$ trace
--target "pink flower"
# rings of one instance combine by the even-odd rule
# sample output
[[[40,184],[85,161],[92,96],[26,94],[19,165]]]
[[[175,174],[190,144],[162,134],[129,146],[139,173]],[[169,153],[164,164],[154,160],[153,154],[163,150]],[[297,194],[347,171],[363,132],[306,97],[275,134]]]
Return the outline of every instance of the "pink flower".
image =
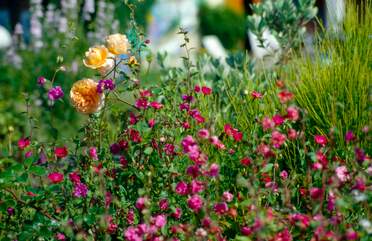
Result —
[[[281,91],[278,95],[279,98],[281,103],[285,103],[293,99],[294,96],[293,93],[290,92],[286,90],[282,90],[284,91]]]
[[[217,214],[222,215],[224,214],[229,210],[227,204],[224,202],[220,203],[218,203],[214,205],[214,210]]]
[[[275,123],[268,117],[264,117],[264,119],[262,121],[262,126],[264,131],[269,130],[267,129],[272,129],[275,125]]]
[[[90,147],[89,150],[89,154],[90,158],[92,158],[94,160],[98,160],[97,149],[96,147]]]
[[[194,90],[196,93],[200,93],[201,89],[202,88],[198,85],[197,84],[194,88]]]
[[[25,153],[25,158],[30,158],[32,155],[33,154],[32,151],[29,151]]]
[[[345,135],[345,141],[348,143],[355,140],[355,137],[352,131],[348,131]]]
[[[59,86],[58,86],[51,88],[48,92],[48,96],[49,100],[54,101],[59,99],[63,97],[64,95],[64,93],[61,87]]]
[[[74,183],[75,184],[80,183],[80,177],[78,173],[77,172],[73,172],[69,174],[69,177],[70,181]]]
[[[205,95],[210,95],[212,93],[212,89],[206,86],[203,86],[202,89],[202,93]]]
[[[140,96],[144,98],[151,97],[152,95],[151,91],[149,90],[148,90],[144,89],[146,90],[141,90],[140,92]]]
[[[260,154],[266,158],[268,158],[274,156],[274,154],[268,145],[267,145],[263,143],[261,143],[257,148],[257,150]]]
[[[68,155],[68,151],[66,147],[56,147],[54,151],[55,154],[57,158],[63,158],[67,156]]]
[[[280,177],[283,179],[281,180],[286,180],[288,178],[288,174],[287,171],[284,170],[280,173]]]
[[[241,231],[242,235],[246,236],[250,236],[253,232],[252,228],[248,227],[242,227],[240,231]]]
[[[208,139],[209,137],[209,131],[206,129],[202,129],[198,131],[198,136],[203,139]]]
[[[340,166],[335,169],[335,170],[337,178],[343,183],[349,180],[350,178],[348,171],[346,166]]]
[[[23,150],[24,149],[30,145],[30,143],[31,143],[29,138],[22,138],[18,140],[18,145],[19,149]]]
[[[130,115],[130,121],[129,119],[130,125],[133,125],[137,123],[138,122],[138,118],[135,114],[134,115],[131,111],[129,115]]]
[[[325,136],[321,135],[315,135],[314,138],[315,142],[320,145],[323,146],[325,146],[327,143],[327,138]]]
[[[172,144],[167,143],[167,144],[164,145],[164,151],[166,155],[171,156],[175,154],[175,146]]]
[[[323,196],[323,189],[321,188],[313,187],[312,189],[311,187],[309,194],[310,192],[310,197],[315,200],[317,199],[321,199]]]
[[[280,148],[281,145],[283,145],[286,139],[286,135],[281,133],[280,132],[275,130],[275,131],[272,132],[271,142],[275,148]]]
[[[163,106],[163,105],[156,101],[154,101],[150,103],[150,106],[154,109],[158,110],[164,107]]]
[[[165,215],[161,214],[162,215],[157,215],[157,216],[152,219],[154,220],[152,220],[156,227],[161,228],[165,226],[167,222],[167,219]]]
[[[292,224],[297,224],[300,228],[305,229],[308,227],[309,227],[311,219],[310,221],[310,219],[307,215],[299,213],[295,214],[291,214],[289,217],[289,221],[290,220]]]
[[[190,208],[195,212],[200,212],[198,211],[202,208],[203,204],[203,201],[201,197],[199,195],[195,194],[193,196],[188,199],[187,203],[189,208]]]
[[[147,109],[149,105],[148,101],[146,100],[148,99],[143,98],[139,98],[141,99],[136,100],[135,106],[140,109]]]
[[[182,214],[182,210],[181,209],[177,207],[173,213],[172,212],[172,217],[176,219],[180,219]]]
[[[274,115],[272,119],[275,125],[275,126],[279,126],[283,124],[284,123],[284,119],[281,115],[277,114],[278,115]]]
[[[331,191],[330,190],[328,197],[328,199],[327,208],[329,212],[333,211],[335,208],[336,202],[336,198],[335,194]]]
[[[353,187],[352,188],[354,191],[355,189],[361,191],[359,192],[364,192],[366,189],[366,185],[363,179],[361,178],[356,178],[355,181],[355,183]]]
[[[289,129],[287,134],[289,139],[292,140],[298,139],[297,138],[298,135],[296,130],[292,128]]]
[[[175,190],[177,194],[178,193],[180,195],[187,195],[188,193],[188,187],[186,183],[181,181],[182,182],[177,183]]]
[[[46,78],[42,76],[41,76],[37,78],[37,83],[39,86],[43,86],[45,84],[46,80]]]
[[[357,232],[356,232],[351,228],[352,229],[348,229],[345,235],[346,239],[346,240],[351,241],[360,239],[359,238],[359,236]]]
[[[134,211],[133,209],[129,209],[128,214],[127,212],[126,220],[129,224],[133,224],[134,222],[134,214],[135,216]]]
[[[190,128],[190,124],[188,122],[184,122],[183,121],[182,126],[184,129],[189,129]]]
[[[221,149],[225,149],[225,145],[219,140],[217,136],[211,136],[209,140],[213,146],[214,145],[216,148]]]
[[[290,120],[295,122],[296,121],[299,119],[299,109],[298,111],[297,107],[291,106],[292,107],[288,107],[287,110],[287,115],[286,117]]]
[[[256,91],[254,91],[251,93],[251,97],[254,99],[261,99],[262,98],[262,94]]]
[[[246,157],[242,159],[241,158],[240,163],[244,166],[249,166],[252,162],[252,160],[250,158]]]
[[[151,119],[148,121],[148,125],[151,129],[152,128],[155,126],[155,119]]]
[[[137,205],[135,205],[137,209],[142,210],[144,209],[147,201],[147,198],[145,197],[141,197],[137,199],[136,204]]]
[[[82,183],[78,183],[76,184],[75,184],[74,188],[73,195],[78,198],[82,197],[86,197],[87,195],[88,189],[86,185]]]
[[[56,184],[62,182],[64,178],[64,175],[62,173],[54,172],[52,174],[51,172],[48,176],[48,179],[54,184]]]
[[[209,175],[212,177],[217,177],[219,174],[219,170],[220,168],[218,164],[214,163],[212,164],[211,164],[209,172]]]
[[[56,239],[60,241],[65,241],[66,239],[65,235],[62,233],[57,233],[56,235]]]
[[[137,143],[143,142],[142,141],[142,137],[140,135],[139,131],[138,131],[134,129],[129,129],[129,137],[132,142]]]
[[[285,229],[277,234],[276,235],[273,241],[292,241],[292,236],[290,232],[289,232],[287,228],[285,228]]]
[[[223,199],[227,202],[231,202],[232,201],[234,196],[230,192],[226,191],[223,193]]]
[[[192,180],[191,184],[190,185],[190,192],[193,194],[202,192],[204,190],[204,186],[203,182],[195,180]]]
[[[164,211],[165,209],[166,211],[169,207],[169,203],[168,200],[164,198],[165,199],[161,199],[159,202],[159,208]]]

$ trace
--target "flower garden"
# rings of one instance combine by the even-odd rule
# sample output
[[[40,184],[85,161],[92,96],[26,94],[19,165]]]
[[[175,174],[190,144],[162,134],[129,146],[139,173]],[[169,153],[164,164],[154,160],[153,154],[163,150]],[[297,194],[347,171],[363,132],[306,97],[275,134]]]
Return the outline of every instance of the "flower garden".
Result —
[[[182,66],[172,67],[166,65],[166,56],[149,51],[151,44],[134,18],[137,8],[129,1],[122,3],[130,13],[128,29],[107,34],[89,46],[79,43],[79,30],[62,34],[51,32],[49,37],[55,37],[59,44],[56,49],[43,47],[38,51],[21,49],[18,53],[30,65],[17,69],[13,66],[1,64],[4,75],[0,92],[0,221],[0,240],[173,240],[230,240],[243,241],[258,240],[281,241],[304,240],[370,240],[372,233],[371,85],[372,75],[372,5],[366,3],[364,16],[360,19],[356,7],[349,2],[341,36],[324,33],[315,41],[313,55],[304,54],[300,26],[314,17],[311,12],[313,1],[298,1],[304,4],[297,8],[282,0],[286,4],[277,7],[290,10],[278,14],[266,3],[258,4],[254,10],[263,18],[248,20],[250,28],[259,35],[265,26],[273,30],[283,47],[280,59],[271,68],[261,68],[248,54],[237,52],[224,59],[216,59],[201,52],[194,59],[188,31],[180,27],[178,34],[183,39],[179,45],[183,52]],[[274,15],[281,19],[282,26],[271,19]],[[77,71],[73,70],[74,63],[82,67]],[[15,81],[14,76],[24,79]]]

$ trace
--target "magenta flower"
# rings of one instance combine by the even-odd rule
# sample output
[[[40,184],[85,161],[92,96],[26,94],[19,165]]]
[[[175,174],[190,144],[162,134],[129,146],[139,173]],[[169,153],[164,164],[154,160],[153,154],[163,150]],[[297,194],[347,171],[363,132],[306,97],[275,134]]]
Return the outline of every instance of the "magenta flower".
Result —
[[[189,208],[190,208],[195,212],[200,212],[198,211],[202,208],[203,204],[203,201],[201,197],[199,195],[195,194],[193,196],[188,199],[187,203]]]
[[[283,104],[293,99],[294,96],[293,93],[290,92],[286,90],[282,90],[284,91],[281,91],[278,95],[279,98],[281,103],[283,103]]]
[[[51,172],[48,176],[48,179],[54,184],[56,184],[62,182],[64,178],[64,175],[62,173],[54,172],[52,174]]]
[[[86,185],[82,183],[78,183],[76,184],[75,184],[74,188],[73,195],[78,198],[82,197],[86,197],[87,195],[88,189]]]
[[[200,129],[198,132],[198,136],[203,139],[208,139],[209,137],[209,131],[206,129]]]
[[[254,99],[261,99],[263,95],[260,93],[256,91],[254,91],[251,93],[251,97]]]
[[[268,117],[264,117],[264,119],[262,121],[262,126],[264,131],[274,128],[275,124],[272,120],[272,119]]]
[[[218,203],[214,205],[214,210],[217,214],[222,215],[229,211],[227,204],[224,202],[220,203]]]
[[[230,192],[226,191],[223,193],[223,199],[227,202],[231,202],[232,201],[234,196]]]
[[[147,201],[147,198],[145,197],[141,197],[137,199],[136,204],[136,208],[140,210],[144,209]]]
[[[57,158],[63,158],[67,156],[68,154],[68,152],[67,147],[56,147],[54,151],[55,154]]]
[[[280,178],[281,176],[282,180],[286,180],[288,178],[288,174],[286,170],[283,170],[280,174]]]
[[[116,86],[115,85],[115,84],[112,79],[108,79],[104,80],[100,80],[98,83],[97,88],[97,92],[99,93],[103,93],[105,89],[110,91],[114,90]]]
[[[92,158],[94,160],[98,160],[97,149],[96,147],[90,147],[89,150],[89,154],[90,158]]]
[[[198,85],[197,84],[194,88],[194,90],[196,93],[200,93],[201,89],[202,88]]]
[[[217,177],[219,174],[219,170],[220,168],[218,164],[214,163],[212,164],[211,165],[209,171],[209,175],[212,177]]]
[[[56,239],[60,241],[65,241],[66,239],[65,235],[61,233],[57,233],[56,235]]]
[[[37,78],[37,83],[38,85],[43,86],[44,85],[46,81],[45,77],[41,76]]]
[[[78,173],[77,172],[73,172],[69,174],[69,178],[71,181],[72,182],[75,184],[80,183],[80,177]]]
[[[352,131],[348,131],[345,135],[345,141],[348,143],[355,140],[355,137]]]
[[[61,87],[59,86],[58,86],[51,88],[48,92],[48,97],[51,101],[55,101],[63,97],[64,95],[64,93]]]
[[[181,181],[182,182],[177,183],[175,190],[177,194],[182,195],[187,195],[188,193],[188,186],[185,182]]]
[[[321,188],[313,187],[312,189],[311,187],[309,194],[310,192],[310,197],[315,200],[317,199],[321,199],[323,196],[323,189]]]
[[[203,86],[202,89],[201,88],[203,94],[206,95],[210,95],[212,93],[212,89],[206,86]]]
[[[134,222],[134,214],[135,216],[134,211],[133,209],[130,209],[127,214],[126,216],[126,220],[128,223],[129,224],[133,224]]]
[[[152,218],[152,220],[156,227],[161,228],[165,226],[167,222],[167,219],[165,215],[161,214],[162,215],[158,215]]]
[[[291,106],[292,107],[288,107],[287,110],[287,114],[286,118],[290,120],[295,122],[296,121],[299,119],[299,109],[298,111],[297,107]]]
[[[275,130],[275,131],[272,132],[271,141],[271,142],[275,148],[280,148],[281,144],[282,146],[286,140],[286,135],[281,133],[280,132]]]
[[[156,101],[154,101],[150,103],[150,106],[154,109],[158,110],[164,107],[163,106],[163,105]]]
[[[166,211],[169,207],[169,203],[167,199],[165,197],[163,200],[162,198],[159,202],[159,208],[164,211],[165,209]]]
[[[148,123],[149,128],[153,128],[154,127],[156,122],[155,123],[155,118],[154,120],[153,118],[149,120]]]
[[[140,109],[147,109],[149,105],[148,101],[146,100],[148,99],[142,98],[141,98],[137,100],[135,104],[136,107]]]
[[[18,140],[18,145],[19,149],[23,150],[24,149],[30,145],[30,143],[31,143],[29,138],[22,138]]]
[[[284,119],[281,115],[277,114],[278,115],[274,115],[272,119],[275,125],[275,126],[279,126],[283,124],[284,123]]]
[[[182,214],[182,212],[181,208],[178,208],[178,206],[172,214],[172,217],[176,219],[180,219]]]
[[[202,192],[204,190],[204,186],[203,182],[195,180],[192,180],[191,185],[190,183],[190,188],[189,188],[191,193],[193,194]]]
[[[292,140],[298,139],[297,138],[298,134],[296,130],[292,128],[289,129],[287,134],[289,139]]]
[[[315,142],[320,145],[323,146],[325,146],[327,143],[327,138],[325,136],[321,135],[315,135],[314,138]]]

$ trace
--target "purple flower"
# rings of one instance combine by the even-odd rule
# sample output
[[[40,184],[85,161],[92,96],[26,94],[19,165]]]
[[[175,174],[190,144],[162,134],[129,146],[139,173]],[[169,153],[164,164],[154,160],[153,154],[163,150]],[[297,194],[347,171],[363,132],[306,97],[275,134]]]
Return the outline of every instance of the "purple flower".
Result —
[[[43,86],[44,85],[46,81],[45,77],[41,76],[39,78],[38,76],[37,83],[38,85]]]
[[[87,195],[88,189],[86,185],[82,183],[77,183],[74,188],[73,195],[76,197],[86,197]]]
[[[8,209],[7,207],[7,212],[9,216],[15,215],[14,214],[14,208],[10,207]]]
[[[48,93],[48,98],[53,101],[57,100],[63,97],[64,95],[64,93],[61,87],[60,86],[56,86],[56,87],[51,88]]]
[[[110,91],[114,90],[116,86],[115,85],[115,84],[112,79],[109,79],[105,80],[100,80],[97,86],[97,92],[99,93],[103,93],[104,90],[108,90]]]

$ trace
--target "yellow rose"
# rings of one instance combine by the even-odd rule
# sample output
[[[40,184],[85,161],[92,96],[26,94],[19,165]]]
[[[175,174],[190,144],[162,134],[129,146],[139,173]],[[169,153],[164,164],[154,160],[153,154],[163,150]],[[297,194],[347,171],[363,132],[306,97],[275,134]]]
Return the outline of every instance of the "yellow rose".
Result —
[[[127,54],[130,47],[130,45],[126,35],[120,34],[114,34],[107,37],[106,38],[106,45],[108,49],[111,53],[116,55],[123,54]]]
[[[73,106],[80,112],[86,114],[90,114],[99,111],[99,110],[103,104],[104,95],[97,92],[97,87],[98,83],[91,79],[83,79],[75,82],[70,91],[70,98]]]
[[[83,61],[85,66],[93,69],[97,69],[105,65],[107,59],[109,55],[108,49],[104,46],[98,46],[90,48],[89,49],[85,54],[85,58]]]

